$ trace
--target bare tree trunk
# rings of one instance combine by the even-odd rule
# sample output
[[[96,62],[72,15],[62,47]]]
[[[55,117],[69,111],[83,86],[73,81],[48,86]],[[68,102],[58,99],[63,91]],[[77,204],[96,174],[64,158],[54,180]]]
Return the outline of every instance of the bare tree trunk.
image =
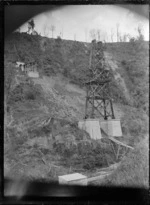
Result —
[[[119,42],[119,26],[120,26],[118,22],[116,26],[117,28],[117,42]]]
[[[111,29],[111,39],[112,43],[113,41],[114,34],[113,29]]]

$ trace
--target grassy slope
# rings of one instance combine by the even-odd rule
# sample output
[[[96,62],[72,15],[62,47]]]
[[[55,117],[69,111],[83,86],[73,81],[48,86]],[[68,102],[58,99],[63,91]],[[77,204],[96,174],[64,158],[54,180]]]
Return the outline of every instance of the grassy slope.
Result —
[[[129,43],[115,43],[117,44],[111,43],[107,44],[107,47],[105,53],[106,60],[107,64],[114,72],[114,77],[118,87],[117,89],[113,87],[112,88],[114,92],[116,98],[117,97],[116,103],[121,107],[122,115],[121,114],[122,128],[124,133],[128,139],[128,143],[132,145],[137,142],[147,133],[148,129],[148,111],[149,107],[148,102],[149,101],[148,94],[148,85],[149,87],[148,78],[148,66],[149,62],[148,53],[148,45],[147,41],[142,43],[133,44]],[[123,92],[126,100],[122,101],[119,96],[121,92]]]
[[[106,57],[107,57],[112,68],[114,67],[114,70],[117,71],[116,76],[119,72],[119,79],[123,78],[127,91],[126,93],[127,99],[129,95],[131,100],[129,104],[122,106],[122,111],[124,114],[122,119],[123,123],[122,126],[124,129],[124,135],[127,131],[125,130],[127,129],[131,136],[134,136],[134,139],[128,135],[128,143],[132,144],[134,140],[135,147],[134,151],[130,152],[127,157],[124,158],[120,165],[115,172],[101,181],[94,183],[95,185],[110,186],[122,186],[141,187],[148,188],[149,174],[149,170],[148,166],[149,162],[148,156],[149,148],[149,137],[147,136],[145,137],[146,130],[148,130],[148,116],[144,113],[148,113],[148,66],[149,62],[148,53],[148,43],[144,42],[143,44],[134,44],[125,43],[111,44],[107,44]],[[122,89],[123,90],[122,82],[120,82]],[[138,93],[139,95],[134,94]],[[113,66],[112,61],[114,64]]]
[[[149,159],[148,155],[149,149],[148,143],[149,145],[148,137],[145,137],[141,142],[137,144],[134,150],[127,155],[127,157],[125,157],[121,163],[121,164],[110,176],[106,177],[101,181],[93,183],[96,185],[109,186],[114,186],[133,187],[148,188],[149,186]]]
[[[89,45],[77,42],[69,41],[61,41],[44,38],[37,36],[32,36],[25,34],[15,34],[6,40],[5,53],[6,67],[19,59],[15,51],[14,44],[15,44],[22,61],[36,61],[38,64],[38,68],[42,78],[33,80],[30,87],[26,82],[25,85],[20,85],[24,89],[17,88],[12,95],[18,98],[11,97],[10,106],[10,110],[7,117],[9,122],[12,114],[13,124],[17,129],[12,136],[12,133],[11,129],[7,137],[14,141],[13,138],[17,132],[17,142],[18,142],[19,137],[23,140],[16,146],[25,145],[24,149],[29,151],[26,145],[26,140],[33,147],[34,145],[30,141],[31,136],[34,140],[37,135],[47,140],[47,136],[50,136],[51,130],[42,127],[42,123],[46,120],[52,117],[65,119],[71,122],[75,122],[78,120],[83,118],[84,114],[85,91],[82,86],[82,82],[87,78],[86,73],[87,73],[89,54]],[[146,79],[144,75],[142,81],[138,75],[134,76],[136,71],[134,66],[135,62],[140,74],[140,66],[147,72],[148,58],[148,54],[147,43],[142,47],[135,48],[136,45],[131,45],[127,43],[123,44],[119,43],[120,44],[107,44],[106,59],[115,76],[115,80],[112,85],[112,90],[115,102],[114,103],[116,117],[121,117],[123,131],[129,144],[137,143],[145,134],[147,129],[146,123],[148,118],[144,112],[147,99],[143,94],[143,89],[147,88],[147,84],[142,84]],[[132,94],[134,90],[140,91],[142,102]],[[39,161],[36,165],[31,163],[30,167],[35,166],[34,171],[40,168]],[[41,145],[40,138],[34,142],[42,149],[44,145]],[[41,173],[46,177],[47,169],[44,165],[44,171],[37,175],[41,177]],[[144,105],[142,110],[139,108],[141,104]],[[49,149],[50,143],[45,149]],[[135,102],[140,102],[135,106]],[[39,124],[42,128],[37,128]],[[48,153],[44,155],[48,158]],[[68,129],[68,133],[72,134]],[[133,79],[136,81],[133,84]],[[11,164],[9,161],[7,165]]]
[[[108,44],[107,47],[107,51],[116,62],[118,67],[118,72],[123,79],[131,99],[132,99],[132,103],[131,104],[135,107],[140,108],[138,107],[143,108],[144,111],[148,113],[148,86],[149,78],[148,80],[149,62],[149,50],[148,42],[139,42],[135,43],[119,43],[115,45],[113,44]]]

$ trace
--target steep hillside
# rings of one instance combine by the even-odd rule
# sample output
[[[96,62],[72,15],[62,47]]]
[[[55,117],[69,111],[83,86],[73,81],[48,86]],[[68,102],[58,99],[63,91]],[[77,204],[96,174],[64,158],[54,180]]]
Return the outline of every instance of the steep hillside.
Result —
[[[5,58],[9,62],[16,62],[17,60],[25,62],[31,62],[35,61],[38,65],[39,71],[42,75],[50,76],[54,75],[61,74],[65,76],[74,83],[78,84],[83,86],[83,82],[88,79],[89,56],[90,52],[90,44],[73,41],[70,41],[58,39],[50,39],[38,36],[32,36],[25,34],[14,33],[7,41],[5,48]],[[121,101],[119,102],[130,105],[138,108],[142,107],[144,111],[148,113],[148,67],[149,63],[148,48],[148,42],[144,42],[130,43],[110,43],[106,44],[105,49],[105,54],[106,60],[113,71],[114,76],[114,80],[112,84],[112,92],[115,102]]]
[[[121,81],[122,86],[123,85],[125,93],[127,98],[130,98],[130,102],[132,106],[137,108],[141,108],[148,114],[148,99],[149,72],[149,46],[148,42],[135,42],[131,43],[123,43],[111,44],[107,44],[107,48],[106,55],[108,58],[109,64],[110,62],[112,68],[117,71],[116,74],[116,78]]]
[[[37,178],[41,177],[51,179],[57,178],[58,175],[78,171],[85,173],[94,169],[107,166],[114,163],[114,157],[111,150],[104,147],[100,144],[90,140],[89,135],[78,128],[77,123],[79,119],[83,119],[84,115],[86,90],[84,86],[84,81],[88,79],[89,56],[90,52],[90,44],[58,39],[50,39],[39,36],[33,36],[26,34],[13,33],[5,42],[5,139],[5,152],[4,156],[5,164],[5,175],[10,177],[10,174],[15,177],[19,175],[33,178]],[[148,53],[148,44],[144,42],[135,44],[128,43],[110,44],[105,44],[105,56],[106,64],[111,70],[113,74],[113,79],[111,85],[111,89],[114,102],[115,118],[120,118],[125,142],[133,146],[143,138],[148,131]],[[38,70],[40,74],[40,78],[30,78],[18,72],[15,66],[15,61],[32,62],[36,62],[38,66]]]
[[[25,34],[14,33],[7,41],[5,48],[5,59],[11,62],[16,62],[17,60],[25,62],[31,62],[36,61],[38,65],[40,71],[43,75],[50,76],[55,75],[58,73],[64,74],[64,75],[72,80],[79,82],[85,78],[86,78],[85,74],[85,70],[88,66],[89,49],[87,48],[86,44],[78,42],[61,40],[62,39],[49,39],[45,37],[36,36],[32,36]]]

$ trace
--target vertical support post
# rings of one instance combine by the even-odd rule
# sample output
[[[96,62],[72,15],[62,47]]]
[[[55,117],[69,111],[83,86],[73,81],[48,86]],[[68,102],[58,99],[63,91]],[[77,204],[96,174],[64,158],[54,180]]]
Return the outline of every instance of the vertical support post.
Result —
[[[120,145],[118,145],[117,156],[116,155],[116,160],[118,160],[120,148]]]
[[[110,104],[112,115],[112,119],[115,119],[113,107],[112,100],[110,100]]]
[[[92,100],[92,112],[91,117],[94,118],[94,95],[95,93],[93,91]]]
[[[104,119],[107,120],[106,107],[106,103],[104,98],[103,102],[104,106]]]
[[[88,83],[86,83],[87,87],[87,94],[85,106],[85,119],[90,117],[91,118],[95,118],[95,114],[97,110],[101,116],[105,119],[103,120],[107,120],[109,116],[113,119],[115,119],[114,113],[113,106],[110,94],[110,88],[109,83],[111,79],[110,78],[110,71],[104,67],[104,55],[103,50],[102,43],[96,43],[96,39],[92,41],[90,56],[89,63],[89,68],[92,72]],[[103,105],[104,106],[99,106],[100,104],[97,105],[95,102],[95,98],[97,100],[101,100]]]
[[[115,147],[114,149],[113,142],[110,142],[112,148],[116,159],[117,156],[116,155]]]
[[[88,100],[88,94],[89,88],[87,88],[86,93],[86,98],[85,111],[85,120],[87,117],[87,112]],[[89,86],[88,85],[88,87],[89,87]]]
[[[91,68],[92,66],[92,60],[93,50],[91,49],[90,55],[89,68],[89,69],[93,69]]]

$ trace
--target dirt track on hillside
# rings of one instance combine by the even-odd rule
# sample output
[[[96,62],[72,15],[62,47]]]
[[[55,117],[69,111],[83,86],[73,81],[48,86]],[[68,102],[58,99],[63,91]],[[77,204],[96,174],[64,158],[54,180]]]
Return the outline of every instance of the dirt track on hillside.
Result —
[[[110,53],[106,52],[104,52],[105,57],[106,61],[106,65],[111,69],[113,70],[114,77],[118,85],[121,86],[124,93],[126,97],[126,98],[130,100],[131,98],[131,97],[128,90],[124,80],[121,76],[119,72],[119,71],[121,68],[121,67],[119,68],[117,64],[117,61],[115,61]]]

